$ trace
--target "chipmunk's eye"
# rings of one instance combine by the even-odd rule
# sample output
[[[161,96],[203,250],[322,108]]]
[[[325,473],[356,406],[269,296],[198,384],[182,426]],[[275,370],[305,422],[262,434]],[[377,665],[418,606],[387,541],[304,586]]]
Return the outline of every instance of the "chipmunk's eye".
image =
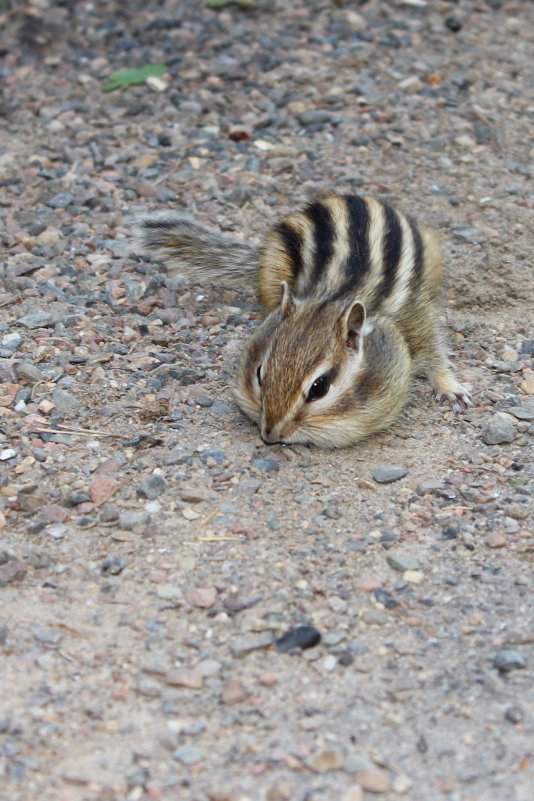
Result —
[[[262,382],[261,373],[261,369],[262,365],[260,364],[257,369],[256,373],[257,377],[258,384],[261,388]]]
[[[325,374],[316,379],[309,390],[307,398],[307,402],[311,402],[319,399],[323,397],[328,393],[330,386],[330,382],[329,378]]]

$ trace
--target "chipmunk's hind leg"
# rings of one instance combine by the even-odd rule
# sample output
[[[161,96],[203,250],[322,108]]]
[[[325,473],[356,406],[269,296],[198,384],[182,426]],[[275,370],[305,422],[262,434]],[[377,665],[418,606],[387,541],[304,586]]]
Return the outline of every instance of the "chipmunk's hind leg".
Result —
[[[458,382],[448,357],[444,334],[437,310],[433,309],[429,310],[427,305],[426,312],[419,314],[417,319],[412,318],[412,328],[408,339],[412,347],[412,353],[416,370],[416,374],[426,376],[430,382],[439,403],[449,401],[455,411],[460,411],[473,403],[469,390]]]
[[[429,328],[429,337],[426,358],[426,373],[435,393],[437,401],[441,403],[449,400],[454,411],[460,411],[473,403],[469,390],[458,382],[448,357],[444,336],[441,325],[436,315],[435,319],[431,321]]]

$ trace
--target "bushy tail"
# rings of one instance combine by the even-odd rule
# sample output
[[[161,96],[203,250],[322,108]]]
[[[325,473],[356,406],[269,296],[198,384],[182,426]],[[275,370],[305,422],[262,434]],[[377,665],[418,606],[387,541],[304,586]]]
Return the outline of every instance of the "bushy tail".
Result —
[[[139,217],[135,220],[137,249],[140,254],[155,256],[184,274],[194,283],[213,283],[218,285],[239,287],[254,286],[259,262],[259,248],[201,225],[187,214],[171,212],[160,212]]]

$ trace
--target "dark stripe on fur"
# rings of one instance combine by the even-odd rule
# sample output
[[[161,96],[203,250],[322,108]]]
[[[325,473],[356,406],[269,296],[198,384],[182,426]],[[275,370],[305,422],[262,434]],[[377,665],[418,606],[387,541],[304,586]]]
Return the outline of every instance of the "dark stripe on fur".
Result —
[[[385,221],[382,241],[383,261],[383,277],[376,291],[371,304],[371,308],[375,308],[381,304],[392,292],[394,285],[401,255],[403,235],[398,216],[394,209],[387,204],[383,204]]]
[[[402,228],[397,213],[391,206],[384,204],[385,220],[385,228],[383,237],[384,259],[384,291],[387,295],[391,291],[399,264],[401,254],[403,237]]]
[[[361,284],[370,266],[369,235],[369,212],[367,202],[360,196],[346,196],[345,201],[347,206],[349,221],[349,242],[350,254],[346,265],[347,283],[351,288],[355,288]]]
[[[291,263],[294,280],[293,287],[302,269],[303,263],[302,253],[303,251],[303,238],[299,231],[295,229],[292,225],[286,222],[282,222],[275,227],[276,232],[278,233],[283,243],[284,248],[290,259]]]
[[[333,255],[334,249],[335,228],[333,222],[330,211],[327,207],[317,200],[306,208],[306,213],[313,225],[315,246],[314,269],[313,277],[310,281],[310,284],[314,285],[319,282]]]
[[[410,286],[413,294],[419,291],[423,274],[424,264],[424,249],[421,235],[416,223],[412,218],[408,218],[409,223],[414,241],[414,255],[413,272],[410,281]]]

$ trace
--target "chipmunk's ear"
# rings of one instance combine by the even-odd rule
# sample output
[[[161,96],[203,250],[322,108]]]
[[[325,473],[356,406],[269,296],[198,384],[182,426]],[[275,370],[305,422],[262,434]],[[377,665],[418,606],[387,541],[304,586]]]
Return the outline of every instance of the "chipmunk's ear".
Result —
[[[366,318],[366,311],[364,305],[359,301],[349,303],[341,315],[340,320],[342,335],[348,347],[356,351],[360,350],[363,339],[364,330]]]
[[[281,284],[282,295],[281,298],[281,312],[283,317],[286,318],[295,308],[295,303],[289,285],[286,281],[282,281]]]

